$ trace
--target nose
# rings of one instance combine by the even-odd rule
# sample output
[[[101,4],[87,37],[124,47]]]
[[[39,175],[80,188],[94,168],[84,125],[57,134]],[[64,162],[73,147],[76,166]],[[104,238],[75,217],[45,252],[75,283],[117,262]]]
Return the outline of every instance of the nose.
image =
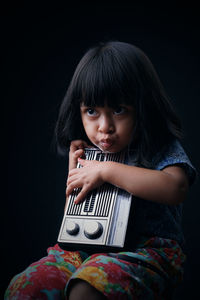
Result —
[[[99,129],[98,127],[99,132],[108,134],[112,134],[115,130],[115,126],[114,122],[112,118],[112,116],[108,115],[104,115],[100,118],[99,123]]]

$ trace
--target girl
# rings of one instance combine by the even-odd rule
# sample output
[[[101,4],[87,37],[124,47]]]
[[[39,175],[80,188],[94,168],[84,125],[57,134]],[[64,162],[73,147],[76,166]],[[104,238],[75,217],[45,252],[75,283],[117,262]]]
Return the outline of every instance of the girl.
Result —
[[[181,227],[181,217],[182,203],[186,197],[188,188],[194,181],[196,173],[192,165],[180,143],[182,133],[180,123],[170,103],[162,85],[151,63],[145,54],[138,48],[132,45],[116,41],[110,41],[89,49],[78,64],[60,109],[55,134],[59,153],[66,153],[69,146],[69,168],[66,192],[67,199],[75,188],[82,188],[76,199],[77,204],[83,201],[88,192],[106,182],[124,189],[134,196],[133,207],[130,217],[128,236],[128,247],[122,253],[87,253],[80,251],[71,252],[61,248],[58,244],[48,249],[48,256],[33,264],[12,280],[5,294],[5,299],[119,299],[169,299],[171,292],[181,282],[185,257],[183,253],[184,239]],[[128,159],[128,164],[112,162],[87,161],[83,159],[84,155],[84,147],[95,146],[106,152],[115,152],[126,151]],[[83,167],[78,170],[76,167],[78,160]]]

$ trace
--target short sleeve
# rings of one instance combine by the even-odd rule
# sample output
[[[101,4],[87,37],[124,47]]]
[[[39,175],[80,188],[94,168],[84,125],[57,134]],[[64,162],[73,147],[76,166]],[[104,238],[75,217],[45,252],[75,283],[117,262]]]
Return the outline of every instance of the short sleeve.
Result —
[[[180,164],[182,168],[184,168],[189,180],[189,184],[192,185],[194,182],[196,178],[197,173],[196,170],[192,164],[185,151],[182,146],[178,140],[174,140],[163,152],[158,154],[153,161],[154,167],[157,170],[161,170],[168,166],[178,164]]]

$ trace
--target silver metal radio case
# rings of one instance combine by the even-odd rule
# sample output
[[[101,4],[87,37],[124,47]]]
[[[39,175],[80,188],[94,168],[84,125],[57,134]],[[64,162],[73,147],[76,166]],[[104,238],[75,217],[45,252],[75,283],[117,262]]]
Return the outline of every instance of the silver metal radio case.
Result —
[[[63,218],[58,238],[58,242],[62,243],[66,243],[66,247],[73,244],[75,249],[79,246],[102,246],[105,248],[123,248],[124,246],[126,236],[128,221],[132,198],[132,195],[125,191],[117,187],[107,183],[106,183],[89,193],[82,203],[78,204],[73,203],[79,191],[77,188],[69,197]],[[109,161],[113,161],[121,163],[124,163],[125,157],[125,153],[105,153],[98,149],[94,148],[87,148],[85,151],[86,160]],[[78,163],[77,168],[81,167]]]

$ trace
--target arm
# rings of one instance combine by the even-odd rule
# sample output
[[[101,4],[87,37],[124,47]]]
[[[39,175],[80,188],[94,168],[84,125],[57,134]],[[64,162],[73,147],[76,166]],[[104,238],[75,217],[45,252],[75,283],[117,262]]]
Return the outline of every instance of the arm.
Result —
[[[67,196],[77,187],[83,188],[77,197],[76,203],[80,202],[87,194],[91,190],[99,186],[103,183],[108,182],[127,191],[135,196],[148,200],[165,204],[174,205],[182,202],[185,198],[188,187],[188,179],[183,169],[177,165],[167,167],[161,171],[137,167],[114,162],[106,162],[88,161],[80,159],[80,162],[84,168],[72,170],[69,174],[67,191],[66,192]]]
[[[143,168],[108,162],[109,166],[106,171],[102,173],[105,181],[109,181],[110,183],[120,187],[120,188],[124,189],[135,196],[148,200],[165,204],[174,205],[180,203],[185,200],[186,193],[188,189],[188,180],[186,175],[183,169],[177,165],[165,167],[162,171]]]

